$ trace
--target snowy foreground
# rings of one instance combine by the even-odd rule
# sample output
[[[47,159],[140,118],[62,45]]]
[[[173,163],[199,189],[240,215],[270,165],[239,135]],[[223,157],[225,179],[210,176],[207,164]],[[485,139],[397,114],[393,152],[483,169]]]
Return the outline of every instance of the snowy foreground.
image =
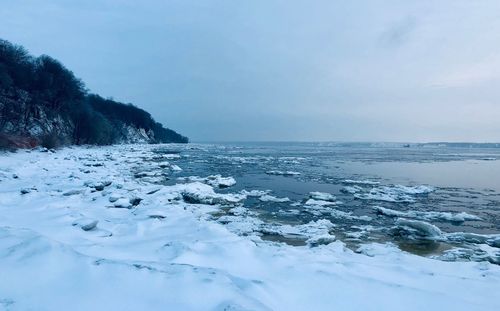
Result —
[[[238,204],[247,194],[217,194],[217,178],[183,180],[173,186],[162,186],[155,183],[158,173],[183,169],[174,165],[174,156],[153,154],[153,146],[117,146],[108,148],[67,148],[56,152],[24,151],[0,155],[0,310],[500,310],[500,266],[484,262],[444,262],[405,253],[390,245],[371,244],[363,246],[361,253],[354,253],[338,241],[325,245],[291,246],[261,240],[257,234],[244,233],[213,220],[212,214],[221,212],[221,205],[233,205],[232,217],[237,217],[242,208]],[[308,226],[311,242],[329,239],[321,222]],[[148,170],[140,172],[143,159],[152,159]],[[234,180],[221,178],[222,185],[230,187]],[[242,221],[241,226],[252,227]]]

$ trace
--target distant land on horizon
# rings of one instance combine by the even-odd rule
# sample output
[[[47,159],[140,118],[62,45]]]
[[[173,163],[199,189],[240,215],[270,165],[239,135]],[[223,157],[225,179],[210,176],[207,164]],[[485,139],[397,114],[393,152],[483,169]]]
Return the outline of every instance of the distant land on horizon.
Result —
[[[482,148],[500,148],[500,143],[494,142],[419,142],[396,142],[372,141],[374,142],[366,141],[296,141],[292,140],[272,141],[273,140],[265,141],[266,140],[258,141],[240,141],[232,140],[224,141],[191,141],[192,143],[225,144],[333,144],[341,146],[356,145],[365,145],[374,146],[378,145],[399,146],[409,145],[409,147],[432,146],[462,147],[469,148],[469,147]]]

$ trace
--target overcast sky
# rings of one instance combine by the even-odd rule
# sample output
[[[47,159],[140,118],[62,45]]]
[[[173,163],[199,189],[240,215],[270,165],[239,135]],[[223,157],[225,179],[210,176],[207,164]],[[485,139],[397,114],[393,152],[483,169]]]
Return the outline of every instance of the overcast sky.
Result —
[[[35,55],[48,54],[60,60],[87,84],[92,92],[136,105],[147,110],[159,121],[196,141],[241,140],[390,141],[500,141],[500,0],[358,0],[240,0],[91,0],[2,0],[0,11],[0,37],[24,46]]]

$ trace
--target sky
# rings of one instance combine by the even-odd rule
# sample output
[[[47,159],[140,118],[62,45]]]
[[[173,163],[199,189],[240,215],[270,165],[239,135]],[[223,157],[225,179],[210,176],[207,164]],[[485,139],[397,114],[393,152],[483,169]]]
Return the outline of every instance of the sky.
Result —
[[[253,0],[91,0],[2,0],[0,11],[0,38],[22,45],[35,55],[47,54],[59,60],[83,80],[90,91],[141,107],[151,113],[155,119],[196,141],[380,141],[419,142],[444,141],[500,142],[500,1],[496,0]]]

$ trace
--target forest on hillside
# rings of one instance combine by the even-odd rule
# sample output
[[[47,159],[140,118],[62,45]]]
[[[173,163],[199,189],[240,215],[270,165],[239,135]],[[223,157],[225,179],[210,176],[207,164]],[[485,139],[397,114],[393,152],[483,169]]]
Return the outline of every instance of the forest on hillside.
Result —
[[[10,137],[30,138],[37,144],[59,145],[74,144],[86,144],[105,145],[129,141],[132,132],[150,143],[188,143],[187,138],[155,121],[149,113],[131,104],[125,104],[93,94],[86,89],[84,82],[77,77],[59,61],[47,55],[33,56],[23,47],[0,39],[0,139]]]

